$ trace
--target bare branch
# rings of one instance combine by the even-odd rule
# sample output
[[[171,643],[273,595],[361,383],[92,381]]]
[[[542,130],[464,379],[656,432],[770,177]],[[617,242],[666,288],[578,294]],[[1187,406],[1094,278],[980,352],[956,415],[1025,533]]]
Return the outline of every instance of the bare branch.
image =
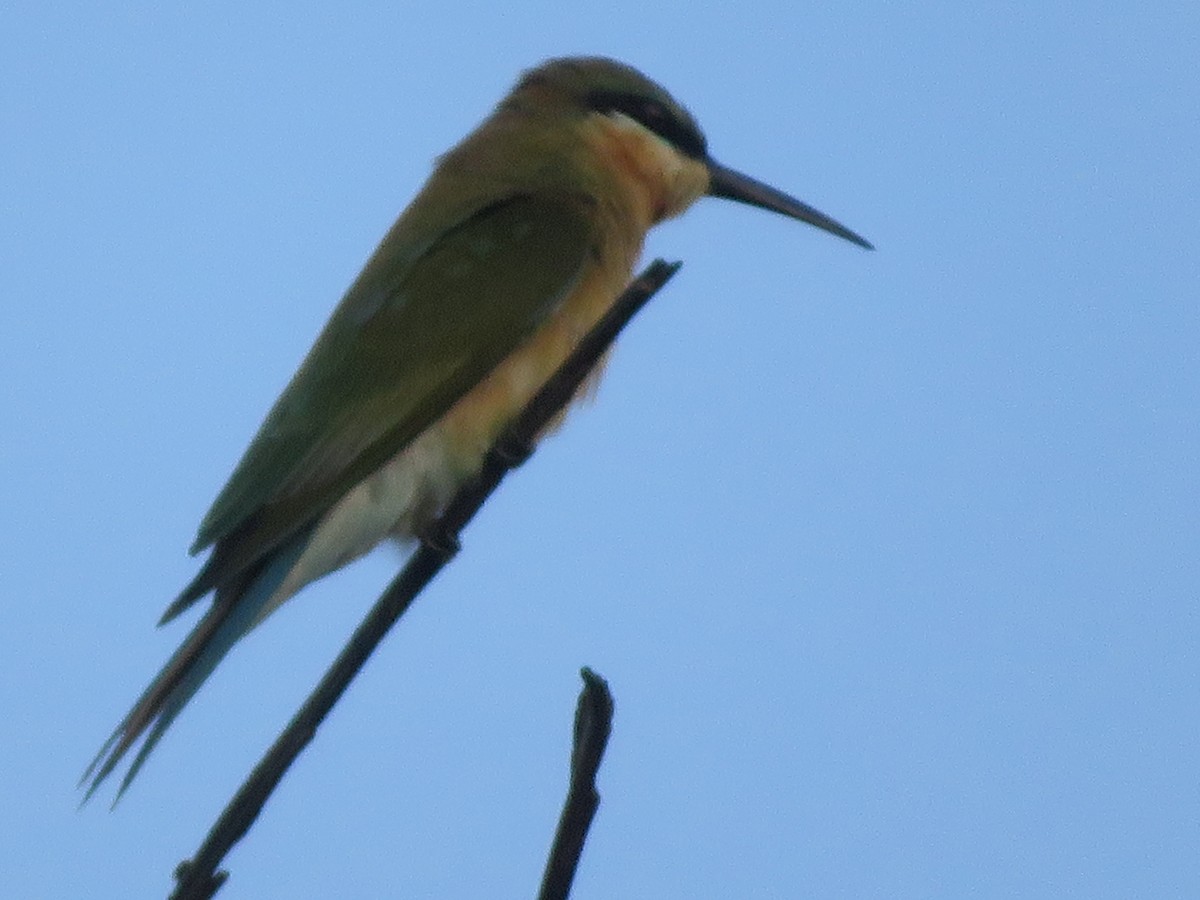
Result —
[[[584,683],[576,711],[569,789],[548,860],[539,894],[539,900],[567,900],[589,828],[601,801],[594,781],[610,736],[614,705],[612,695],[604,679],[585,666],[581,673]]]

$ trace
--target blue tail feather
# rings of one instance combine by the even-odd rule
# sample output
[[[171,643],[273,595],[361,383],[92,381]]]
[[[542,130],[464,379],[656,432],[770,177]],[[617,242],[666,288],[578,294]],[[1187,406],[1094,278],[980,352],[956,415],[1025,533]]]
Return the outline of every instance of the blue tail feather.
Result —
[[[118,802],[170,725],[240,638],[254,626],[307,544],[307,532],[285,544],[227,607],[219,587],[212,607],[191,631],[104,744],[80,781],[88,787],[81,804],[86,802],[113,771],[148,727],[149,731],[120,784],[113,805]]]

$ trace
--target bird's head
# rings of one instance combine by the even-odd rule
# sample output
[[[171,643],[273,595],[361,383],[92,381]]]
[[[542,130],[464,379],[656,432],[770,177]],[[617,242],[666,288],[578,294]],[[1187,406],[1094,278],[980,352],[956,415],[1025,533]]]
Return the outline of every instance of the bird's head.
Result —
[[[548,61],[526,73],[505,103],[520,106],[527,112],[568,118],[582,124],[594,151],[603,154],[654,198],[653,221],[680,214],[701,196],[720,197],[770,210],[812,225],[868,249],[874,249],[864,238],[798,199],[715,161],[709,153],[705,136],[691,113],[660,85],[628,65],[600,57],[568,57]]]

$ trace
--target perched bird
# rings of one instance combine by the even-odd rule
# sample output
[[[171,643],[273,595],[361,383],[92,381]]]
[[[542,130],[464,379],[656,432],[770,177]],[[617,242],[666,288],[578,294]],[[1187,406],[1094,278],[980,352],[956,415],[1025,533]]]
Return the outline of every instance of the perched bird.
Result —
[[[739,200],[803,221],[870,249],[866,240],[798,200],[713,161],[695,119],[668,92],[633,68],[604,58],[562,58],[530,69],[484,123],[440,159],[426,184],[384,238],[346,293],[201,523],[191,552],[212,551],[197,575],[166,610],[161,625],[211,593],[212,604],[116,728],[81,779],[90,797],[141,737],[145,738],[119,788],[120,797],[172,721],[239,638],[305,585],[358,558],[386,538],[412,539],[438,514],[455,490],[478,472],[487,448],[627,285],[650,226],[681,213],[703,195]]]

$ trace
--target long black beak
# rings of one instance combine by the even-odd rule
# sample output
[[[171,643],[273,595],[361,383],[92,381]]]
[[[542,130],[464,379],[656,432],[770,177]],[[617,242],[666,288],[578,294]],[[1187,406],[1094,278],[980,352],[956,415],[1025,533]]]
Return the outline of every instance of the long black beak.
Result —
[[[770,210],[807,223],[838,236],[869,250],[873,250],[874,246],[862,237],[830,217],[797,199],[735,170],[725,167],[710,159],[706,163],[710,173],[710,185],[708,195],[732,200]]]

